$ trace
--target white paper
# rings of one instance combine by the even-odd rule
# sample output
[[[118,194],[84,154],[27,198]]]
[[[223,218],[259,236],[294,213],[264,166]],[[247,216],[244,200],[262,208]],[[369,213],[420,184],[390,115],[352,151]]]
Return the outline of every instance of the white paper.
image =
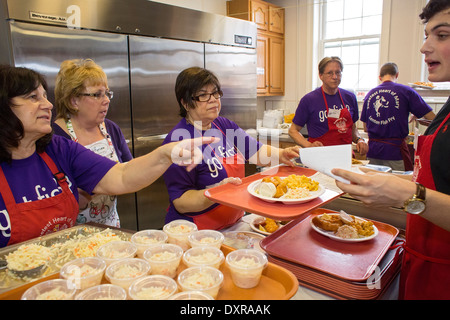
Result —
[[[337,168],[344,169],[350,171],[352,170],[352,144],[343,145],[320,147],[300,148],[300,159],[302,164],[310,168],[327,175],[339,181],[349,184],[350,182],[347,180],[330,173],[332,169]]]

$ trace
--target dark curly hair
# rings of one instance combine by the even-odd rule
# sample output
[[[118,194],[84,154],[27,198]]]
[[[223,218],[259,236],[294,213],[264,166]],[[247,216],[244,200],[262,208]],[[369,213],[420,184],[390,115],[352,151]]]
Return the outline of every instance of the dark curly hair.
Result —
[[[15,115],[11,108],[12,104],[12,99],[16,97],[25,95],[35,90],[41,85],[47,91],[48,87],[44,76],[37,72],[23,67],[15,67],[7,65],[0,65],[0,162],[11,162],[12,158],[10,150],[18,147],[21,140],[24,136],[24,128],[22,123],[19,118]],[[37,152],[43,152],[45,148],[50,142],[52,137],[52,132],[39,139],[36,143],[36,148]]]
[[[423,23],[428,23],[428,22],[433,16],[442,11],[448,8],[450,8],[450,1],[448,0],[430,0],[427,4],[423,9],[422,13],[419,16]]]

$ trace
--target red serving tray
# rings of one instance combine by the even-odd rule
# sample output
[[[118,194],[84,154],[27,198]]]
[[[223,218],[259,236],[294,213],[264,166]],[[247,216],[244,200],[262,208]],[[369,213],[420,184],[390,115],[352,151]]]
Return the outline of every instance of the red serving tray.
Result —
[[[299,167],[278,166],[257,174],[246,177],[242,179],[242,184],[238,185],[226,184],[206,190],[204,196],[215,202],[235,208],[277,220],[290,220],[295,219],[307,212],[317,208],[341,196],[343,192],[339,193],[328,189],[319,197],[311,201],[303,203],[297,204],[270,203],[252,196],[247,190],[248,185],[254,181],[270,176],[275,176],[286,177],[292,174],[310,176],[314,175],[317,171],[311,169]]]
[[[373,221],[379,232],[377,236],[370,240],[362,242],[354,242],[350,243],[333,240],[313,230],[310,224],[310,220],[317,215],[325,213],[337,213],[337,212],[321,208],[315,210],[310,214],[293,221],[261,241],[260,246],[270,255],[297,264],[301,267],[308,267],[345,280],[361,282],[367,280],[373,272],[399,233],[398,229],[390,225],[381,222]]]

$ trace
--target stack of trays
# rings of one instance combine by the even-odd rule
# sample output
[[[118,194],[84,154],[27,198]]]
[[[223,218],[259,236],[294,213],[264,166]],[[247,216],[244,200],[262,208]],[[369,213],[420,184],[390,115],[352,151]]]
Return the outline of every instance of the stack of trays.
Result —
[[[400,269],[403,250],[400,246],[393,245],[397,238],[399,231],[394,227],[380,222],[372,221],[379,231],[377,236],[370,240],[359,242],[342,242],[331,239],[315,231],[311,226],[310,221],[314,216],[325,213],[337,213],[330,210],[318,209],[292,222],[261,241],[261,247],[267,252],[270,261],[291,271],[297,278],[300,284],[314,290],[339,299],[354,299],[369,300],[379,298],[394,280]]]

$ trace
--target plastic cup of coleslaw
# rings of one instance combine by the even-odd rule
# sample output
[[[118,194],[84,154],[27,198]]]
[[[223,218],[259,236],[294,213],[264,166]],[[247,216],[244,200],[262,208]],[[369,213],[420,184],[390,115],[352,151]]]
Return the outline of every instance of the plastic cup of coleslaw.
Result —
[[[139,258],[143,258],[143,254],[145,250],[149,248],[151,245],[165,243],[167,242],[168,236],[166,233],[160,230],[154,230],[150,229],[148,230],[143,230],[136,233],[132,236],[130,240],[137,248],[137,255]]]
[[[220,249],[222,244],[224,241],[224,236],[221,232],[214,230],[209,230],[203,229],[205,230],[201,230],[194,232],[188,236],[188,239],[191,247],[197,247],[212,246],[217,248]]]
[[[53,279],[55,280],[50,280],[39,283],[26,290],[22,296],[20,300],[73,300],[77,289],[71,285],[70,281],[63,279]]]
[[[219,291],[222,285],[224,280],[224,276],[222,272],[215,268],[210,267],[206,266],[200,266],[198,267],[191,267],[184,270],[179,274],[177,279],[182,291],[197,291],[204,292],[208,294],[215,299],[216,299]]]
[[[151,268],[149,263],[145,260],[136,258],[131,258],[127,259],[124,259],[113,263],[106,268],[105,277],[111,284],[117,285],[127,290],[133,281],[137,279],[145,276],[149,273]]]
[[[151,275],[164,275],[173,278],[175,278],[177,274],[177,269],[180,263],[183,253],[183,249],[179,246],[174,244],[165,244],[160,244],[152,246],[144,252],[144,259],[150,263],[151,269]]]
[[[210,295],[204,292],[196,291],[186,291],[184,292],[180,292],[175,294],[168,299],[170,300],[215,300]]]
[[[209,266],[218,269],[225,259],[223,252],[219,249],[215,247],[195,247],[186,251],[183,255],[183,262],[187,267],[200,266]]]
[[[127,300],[127,294],[126,290],[119,286],[111,284],[102,284],[97,286],[91,287],[83,291],[76,296],[75,300]]]
[[[134,244],[129,241],[111,241],[101,246],[96,252],[96,256],[104,260],[107,266],[108,266],[114,262],[124,259],[133,258],[136,254],[137,248]]]
[[[130,297],[134,300],[165,300],[167,299],[177,292],[178,288],[177,284],[174,279],[163,275],[150,275],[136,280],[132,283],[128,291]]]
[[[267,266],[268,261],[265,254],[255,249],[239,249],[229,253],[226,257],[226,264],[230,270],[232,281],[237,287],[244,288],[251,288],[255,287],[259,284],[263,269]]]
[[[66,263],[60,270],[60,277],[64,279],[69,281],[70,285],[74,287],[79,290],[83,290],[90,287],[95,286],[100,284],[104,273],[106,268],[106,264],[103,259],[96,257],[87,257],[85,258],[79,258]]]
[[[183,219],[179,219],[170,222],[170,223],[164,225],[163,230],[168,236],[168,243],[174,244],[178,245],[185,251],[190,248],[189,238],[188,240],[189,235],[198,230],[197,226],[193,223],[189,221]]]

